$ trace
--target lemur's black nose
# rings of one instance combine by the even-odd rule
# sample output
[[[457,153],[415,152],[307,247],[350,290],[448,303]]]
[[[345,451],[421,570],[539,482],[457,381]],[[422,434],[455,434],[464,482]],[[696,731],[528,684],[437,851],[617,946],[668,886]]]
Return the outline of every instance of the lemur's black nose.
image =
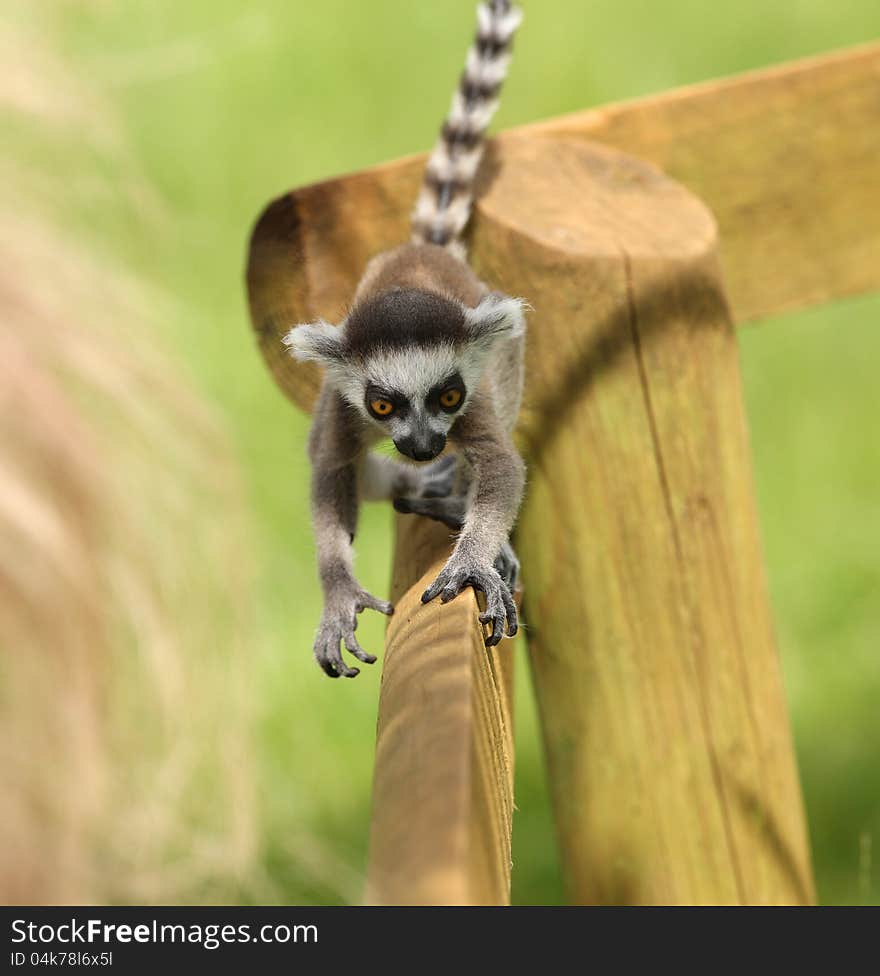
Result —
[[[443,434],[433,434],[430,443],[431,458],[437,457],[444,449],[446,445],[446,436]]]
[[[432,460],[442,452],[446,443],[446,437],[442,434],[432,434],[427,441],[417,440],[411,437],[404,437],[394,441],[395,445],[400,452],[413,459],[420,462]]]

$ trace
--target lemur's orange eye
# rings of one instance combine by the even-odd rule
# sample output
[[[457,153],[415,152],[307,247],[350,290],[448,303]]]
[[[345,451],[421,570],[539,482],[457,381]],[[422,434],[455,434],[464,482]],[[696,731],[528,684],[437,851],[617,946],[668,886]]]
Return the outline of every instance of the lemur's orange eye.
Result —
[[[370,409],[377,417],[384,418],[389,416],[394,410],[394,405],[389,400],[382,398],[377,398],[370,401]]]
[[[439,400],[440,404],[443,408],[448,410],[453,409],[459,406],[462,400],[462,395],[461,390],[454,388],[450,388],[443,391],[440,395]]]

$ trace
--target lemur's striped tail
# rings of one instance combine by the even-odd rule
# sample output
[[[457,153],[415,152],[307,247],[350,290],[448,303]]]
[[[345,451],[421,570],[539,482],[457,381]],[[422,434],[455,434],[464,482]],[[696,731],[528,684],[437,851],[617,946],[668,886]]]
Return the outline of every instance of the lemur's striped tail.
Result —
[[[478,26],[475,39],[468,53],[466,65],[436,145],[428,161],[424,181],[412,218],[413,240],[420,243],[433,243],[463,252],[458,239],[470,216],[475,175],[483,153],[485,132],[498,105],[498,96],[508,68],[513,36],[522,19],[522,11],[508,0],[486,0],[478,5]]]

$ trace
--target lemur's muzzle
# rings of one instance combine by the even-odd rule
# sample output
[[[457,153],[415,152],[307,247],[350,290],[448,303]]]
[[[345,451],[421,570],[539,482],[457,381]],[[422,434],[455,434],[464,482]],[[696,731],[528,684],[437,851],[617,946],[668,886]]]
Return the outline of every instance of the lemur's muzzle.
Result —
[[[424,437],[414,437],[410,436],[402,437],[394,441],[396,449],[413,460],[421,462],[433,460],[444,450],[446,442],[446,436],[442,433],[431,433]]]

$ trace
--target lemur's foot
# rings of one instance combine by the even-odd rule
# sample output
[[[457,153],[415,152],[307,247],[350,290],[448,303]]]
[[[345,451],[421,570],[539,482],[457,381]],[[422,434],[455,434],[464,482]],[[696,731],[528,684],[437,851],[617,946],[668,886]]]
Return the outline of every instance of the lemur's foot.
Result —
[[[376,598],[356,585],[352,587],[346,587],[328,598],[322,616],[314,646],[314,652],[317,662],[329,677],[336,678],[342,676],[352,678],[359,674],[359,669],[348,667],[342,657],[341,646],[343,642],[347,650],[362,663],[374,664],[377,658],[364,650],[356,639],[357,615],[363,610],[369,608],[390,616],[394,611],[389,602]]]
[[[464,519],[466,504],[466,499],[462,496],[435,497],[428,496],[419,498],[405,497],[393,499],[394,508],[400,513],[422,515],[444,523],[454,531],[460,530]]]
[[[466,498],[457,484],[458,476],[458,458],[453,454],[444,456],[426,468],[419,470],[420,479],[406,491],[393,499],[394,508],[401,513],[422,515],[444,523],[455,532],[461,530],[466,510]],[[452,494],[457,489],[459,494]]]
[[[444,603],[454,599],[467,585],[483,592],[486,600],[486,610],[479,618],[482,624],[492,624],[492,632],[485,639],[486,646],[496,646],[502,638],[506,622],[508,636],[513,637],[517,631],[517,612],[510,590],[495,568],[475,561],[452,556],[435,580],[422,595],[421,603],[428,603],[439,595]]]
[[[505,542],[499,554],[494,563],[494,567],[506,584],[510,592],[514,594],[518,580],[520,568],[520,563],[516,554],[509,542]]]
[[[421,476],[419,484],[415,493],[418,497],[426,499],[435,498],[445,498],[452,493],[456,480],[458,459],[455,454],[446,454],[425,468],[418,470]]]

